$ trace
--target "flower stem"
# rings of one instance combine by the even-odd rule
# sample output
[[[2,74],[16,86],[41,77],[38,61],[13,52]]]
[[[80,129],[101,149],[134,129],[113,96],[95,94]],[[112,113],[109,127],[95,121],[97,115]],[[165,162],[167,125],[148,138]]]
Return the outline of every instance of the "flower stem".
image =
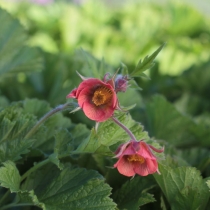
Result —
[[[26,134],[25,139],[29,138],[30,136],[34,134],[43,122],[45,121],[54,114],[60,111],[64,110],[69,107],[72,106],[72,103],[65,103],[67,104],[63,104],[58,106],[52,110],[50,111],[41,118],[30,131]]]
[[[127,134],[132,138],[130,139],[137,141],[133,133],[124,125],[116,118],[114,117],[112,117],[112,120],[123,129],[124,129]]]

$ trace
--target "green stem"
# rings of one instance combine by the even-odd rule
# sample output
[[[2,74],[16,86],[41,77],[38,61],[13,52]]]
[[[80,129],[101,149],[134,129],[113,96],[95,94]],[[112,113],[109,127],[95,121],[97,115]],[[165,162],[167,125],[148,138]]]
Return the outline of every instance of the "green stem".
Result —
[[[114,117],[112,117],[112,120],[123,129],[124,129],[127,134],[131,137],[131,140],[133,140],[137,141],[133,133],[124,125],[116,118]]]
[[[34,204],[32,203],[23,203],[17,204],[13,203],[13,204],[6,205],[0,208],[0,210],[2,210],[14,207],[23,206],[34,206]]]
[[[72,106],[72,103],[65,103],[67,104],[60,105],[55,108],[54,109],[50,111],[41,118],[30,131],[26,134],[25,139],[29,138],[30,136],[34,134],[43,122],[45,121],[54,114],[60,111],[62,111]]]

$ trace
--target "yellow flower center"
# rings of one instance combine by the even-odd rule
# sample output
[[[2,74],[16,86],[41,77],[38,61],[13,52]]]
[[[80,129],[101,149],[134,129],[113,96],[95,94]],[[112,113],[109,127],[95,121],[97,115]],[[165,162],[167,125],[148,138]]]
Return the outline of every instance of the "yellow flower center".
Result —
[[[136,162],[140,162],[138,163],[142,164],[146,161],[145,160],[143,157],[136,154],[132,155],[129,155],[127,159],[129,162],[134,162],[132,161]]]
[[[111,100],[113,94],[111,90],[104,86],[102,86],[96,89],[92,98],[93,103],[97,106],[103,105],[107,103]]]

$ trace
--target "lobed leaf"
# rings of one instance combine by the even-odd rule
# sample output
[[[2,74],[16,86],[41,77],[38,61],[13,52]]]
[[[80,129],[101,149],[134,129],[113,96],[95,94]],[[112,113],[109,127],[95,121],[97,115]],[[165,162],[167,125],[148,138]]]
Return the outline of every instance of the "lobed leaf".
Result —
[[[80,210],[84,209],[96,210],[94,209],[110,210],[114,209],[116,205],[109,197],[111,189],[108,185],[104,183],[102,176],[96,172],[91,170],[89,171],[80,168],[74,169],[66,165],[62,172],[53,165],[48,165],[48,166],[32,174],[25,182],[21,187],[22,193],[19,192],[20,202],[27,202],[31,200],[36,205],[41,207],[46,210],[53,210],[76,209]]]
[[[16,165],[11,161],[7,161],[2,164],[5,165],[0,168],[0,185],[3,187],[9,188],[11,192],[18,192],[19,190],[21,178],[18,169],[17,170]]]
[[[193,210],[200,209],[205,209],[210,195],[208,188],[205,182],[200,175],[200,172],[194,168],[190,167],[184,167],[172,168],[159,164],[159,168],[161,175],[154,174],[155,179],[165,195],[173,210],[178,209],[189,209]]]
[[[21,156],[19,155],[29,152],[29,149],[33,144],[35,140],[36,139],[32,138],[24,139],[24,137],[29,130],[35,123],[36,121],[34,116],[30,114],[23,113],[23,110],[19,107],[20,103],[19,105],[18,103],[13,105],[6,108],[0,112],[0,162],[3,162],[9,160],[15,161],[21,158]]]

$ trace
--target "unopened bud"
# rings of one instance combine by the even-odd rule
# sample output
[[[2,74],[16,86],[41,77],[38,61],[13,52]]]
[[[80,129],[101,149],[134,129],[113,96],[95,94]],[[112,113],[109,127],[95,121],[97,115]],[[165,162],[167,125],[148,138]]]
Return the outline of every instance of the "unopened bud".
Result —
[[[127,76],[119,75],[121,74],[117,75],[117,76],[115,80],[115,86],[116,92],[125,92],[127,90],[128,84],[128,78]]]

